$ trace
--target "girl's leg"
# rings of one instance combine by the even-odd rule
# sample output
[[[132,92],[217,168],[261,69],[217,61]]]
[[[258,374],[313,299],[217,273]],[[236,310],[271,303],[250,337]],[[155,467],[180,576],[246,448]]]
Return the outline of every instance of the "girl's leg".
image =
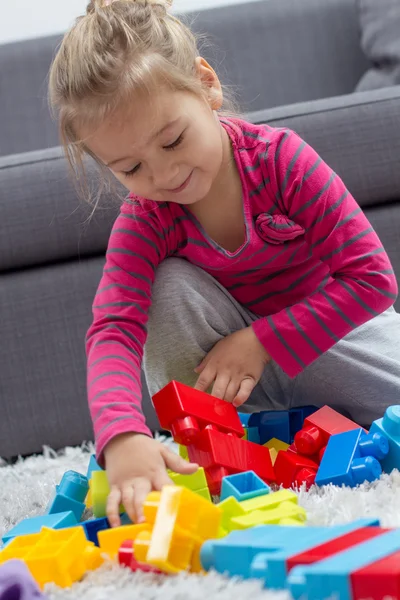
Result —
[[[400,315],[391,308],[352,332],[302,372],[296,379],[293,393],[292,406],[300,406],[306,404],[321,406],[327,404],[348,416],[363,426],[369,426],[373,420],[382,417],[388,405],[400,404]]]
[[[171,380],[176,380],[191,386],[195,384],[197,377],[194,369],[217,342],[228,335],[251,324],[256,316],[243,307],[211,276],[199,268],[182,259],[170,258],[163,262],[157,270],[152,293],[152,304],[149,315],[148,336],[145,347],[144,368],[151,397]],[[244,412],[288,408],[288,402],[292,395],[293,383],[276,364],[271,363],[265,370],[259,385],[255,388],[249,401],[240,408]]]

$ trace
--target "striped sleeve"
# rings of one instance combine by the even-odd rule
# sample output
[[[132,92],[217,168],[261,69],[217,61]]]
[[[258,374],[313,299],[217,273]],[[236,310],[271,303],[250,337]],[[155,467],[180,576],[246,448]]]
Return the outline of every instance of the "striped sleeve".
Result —
[[[88,401],[94,429],[97,455],[102,463],[102,453],[105,446],[112,438],[121,433],[134,432],[150,435],[141,406],[141,368],[149,309],[151,302],[151,291],[156,267],[164,257],[166,244],[160,224],[154,216],[150,219],[131,206],[122,210],[114,225],[110,236],[103,275],[93,303],[93,321],[86,337]]]
[[[277,207],[305,230],[305,239],[312,255],[328,266],[330,275],[329,282],[323,287],[301,301],[274,314],[260,319],[253,324],[255,333],[270,355],[290,377],[295,376],[350,332],[387,309],[395,302],[398,290],[394,272],[380,240],[366,217],[337,174],[319,157],[317,153],[293,132],[288,130],[277,130],[269,148],[264,165],[265,177],[269,177]]]

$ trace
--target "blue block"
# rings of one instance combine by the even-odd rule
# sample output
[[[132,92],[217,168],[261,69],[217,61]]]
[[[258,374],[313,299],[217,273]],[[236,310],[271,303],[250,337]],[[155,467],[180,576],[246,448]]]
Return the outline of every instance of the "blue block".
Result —
[[[98,539],[98,532],[110,528],[110,526],[107,517],[102,518],[94,519],[83,522],[81,524],[85,531],[86,538],[97,546],[99,546]]]
[[[86,476],[88,480],[90,480],[92,476],[92,472],[94,471],[103,470],[98,464],[96,460],[95,455],[91,455],[87,471],[87,475]]]
[[[250,417],[248,424],[248,427],[258,427],[260,438],[260,444],[264,444],[274,437],[286,443],[290,443],[290,430],[289,411],[263,411],[258,413],[253,413]]]
[[[310,405],[301,407],[293,408],[289,410],[290,444],[293,444],[295,434],[302,429],[305,419],[312,414],[318,410],[318,408]]]
[[[222,501],[231,496],[240,501],[248,500],[257,496],[268,494],[270,491],[270,487],[254,473],[254,470],[223,477],[221,489],[220,500]]]
[[[394,405],[387,408],[385,412],[384,417],[373,422],[370,428],[370,433],[379,433],[383,435],[387,438],[389,445],[389,451],[385,458],[381,459],[381,465],[384,472],[389,473],[395,468],[400,469],[400,405]]]
[[[56,488],[56,492],[49,504],[46,510],[47,514],[54,514],[62,512],[72,511],[79,522],[85,509],[84,501],[88,492],[89,487],[87,478],[83,475],[74,471],[67,471],[63,476],[61,482]]]
[[[2,539],[5,544],[15,537],[30,534],[39,533],[43,527],[55,529],[60,529],[79,525],[73,512],[69,511],[64,513],[45,515],[26,519],[22,521],[4,535]]]
[[[324,453],[314,482],[319,486],[331,483],[338,486],[345,485],[353,487],[366,481],[373,481],[381,476],[382,470],[380,462],[387,454],[389,450],[389,445],[386,437],[378,433],[367,433],[360,428],[331,436]]]
[[[314,536],[296,540],[290,547],[270,553],[263,552],[255,556],[251,566],[251,577],[262,579],[269,589],[285,589],[287,576],[287,561],[298,554],[310,550],[315,547],[343,536],[349,533],[366,527],[379,526],[379,520],[363,518],[350,523],[333,527],[327,527],[320,531],[316,531]]]
[[[257,444],[260,444],[260,438],[259,431],[258,427],[246,427],[247,435],[247,440]]]
[[[351,573],[375,562],[391,554],[400,550],[400,530],[393,530],[326,559],[310,565],[303,565],[293,568],[288,577],[288,588],[295,600],[303,596],[309,600],[320,600],[324,598],[333,597],[337,600],[352,600],[352,589],[350,577]]]
[[[249,419],[250,419],[251,415],[251,413],[244,413],[238,412],[238,415],[240,419],[240,421],[243,427],[247,428]]]
[[[133,523],[129,516],[128,517],[127,513],[121,513],[120,515],[121,525],[130,525]]]

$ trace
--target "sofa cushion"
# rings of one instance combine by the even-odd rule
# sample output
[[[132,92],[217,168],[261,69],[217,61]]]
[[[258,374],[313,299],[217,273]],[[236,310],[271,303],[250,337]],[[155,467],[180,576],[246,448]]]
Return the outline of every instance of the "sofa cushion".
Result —
[[[358,6],[362,37],[361,41],[362,47],[372,66],[363,76],[357,86],[356,91],[380,88],[400,84],[400,0],[358,0]]]
[[[113,196],[105,194],[102,198],[98,208],[91,217],[92,207],[79,198],[66,159],[59,148],[40,151],[0,158],[0,201],[2,226],[0,240],[0,271],[21,268],[104,253],[112,225],[119,211],[120,201],[123,193]],[[92,187],[96,189],[98,182],[94,168],[88,163],[88,174]]]

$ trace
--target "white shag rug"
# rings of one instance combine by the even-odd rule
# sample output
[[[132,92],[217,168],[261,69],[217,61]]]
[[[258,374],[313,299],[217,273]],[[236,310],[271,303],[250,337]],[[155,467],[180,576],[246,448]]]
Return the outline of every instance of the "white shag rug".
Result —
[[[290,595],[285,592],[277,593],[263,590],[258,581],[240,581],[236,579],[228,579],[212,572],[205,575],[195,575],[183,573],[173,578],[140,573],[135,574],[109,561],[99,569],[85,576],[84,580],[67,589],[62,589],[52,585],[46,586],[45,592],[50,600],[130,600],[138,598],[145,600],[228,600],[235,596],[241,598],[250,597],[254,600],[290,600]],[[41,455],[18,461],[14,466],[0,466],[0,537],[22,519],[42,514],[64,472],[71,469],[85,474],[93,447],[87,446],[83,448],[67,448],[61,456],[46,447]],[[361,517],[375,517],[380,519],[382,526],[400,527],[400,473],[395,471],[389,476],[384,474],[378,482],[353,489],[329,486],[319,489],[314,488],[309,492],[299,491],[299,503],[308,511],[308,524],[313,525],[332,525],[351,521]]]

